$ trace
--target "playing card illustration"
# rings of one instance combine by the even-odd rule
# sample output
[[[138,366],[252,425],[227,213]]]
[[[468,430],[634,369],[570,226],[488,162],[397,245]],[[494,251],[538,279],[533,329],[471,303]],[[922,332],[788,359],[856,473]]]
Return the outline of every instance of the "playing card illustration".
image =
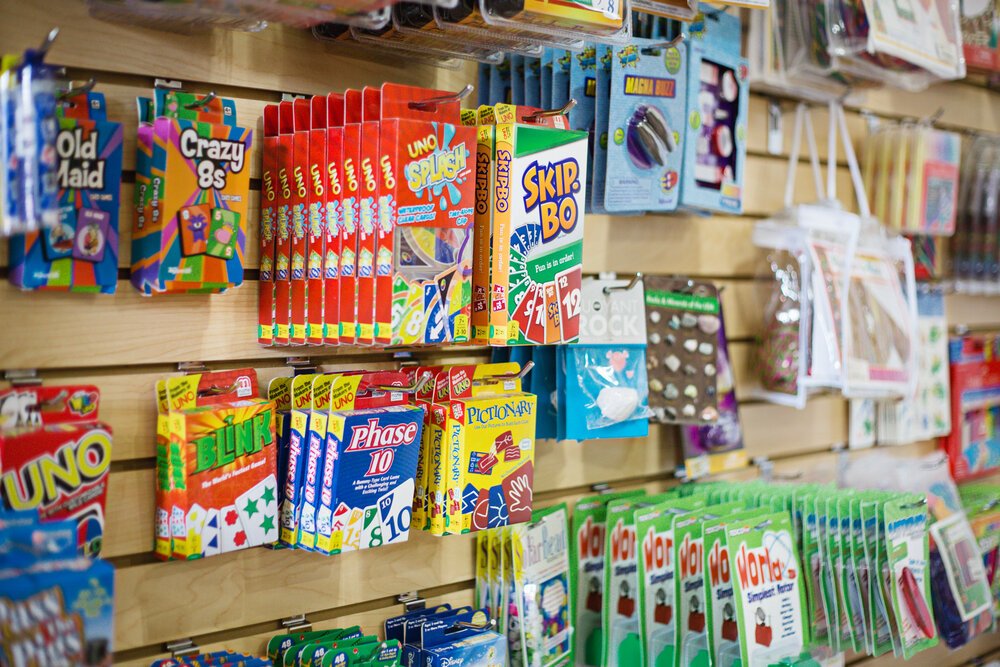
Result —
[[[234,505],[230,505],[223,508],[220,512],[220,532],[221,536],[220,551],[223,553],[246,548],[248,544],[247,536],[240,521],[240,517]]]
[[[365,511],[359,508],[352,508],[348,519],[343,531],[343,540],[341,548],[343,552],[358,550],[361,548],[361,541]]]
[[[185,515],[182,509],[174,505],[171,510],[170,523],[171,537],[182,539],[186,538],[186,530]]]
[[[467,484],[463,493],[463,514],[471,514],[475,512],[477,501],[479,497],[479,489],[474,485],[470,483]]]
[[[412,513],[412,500],[414,492],[414,482],[412,478],[402,483],[390,492],[380,497],[378,502],[379,516],[382,529],[381,534],[382,542],[387,544],[405,541],[408,537]]]
[[[205,517],[205,509],[195,502],[191,507],[186,516],[186,530],[188,543],[191,553],[199,553],[202,551],[201,540],[201,535]]]
[[[156,510],[155,523],[155,533],[157,538],[168,539],[170,535],[169,516],[166,510],[158,507]]]
[[[381,546],[382,542],[381,519],[380,521],[379,510],[377,506],[365,507],[360,548],[365,549]]]
[[[509,524],[509,513],[502,486],[493,486],[489,491],[489,501],[488,516],[487,520],[489,528],[501,527]]]
[[[201,539],[202,555],[206,557],[219,554],[221,550],[220,537],[220,514],[218,510],[214,509],[210,509],[205,512],[205,518],[201,533]]]
[[[274,475],[269,476],[238,497],[235,505],[247,537],[250,546],[256,546],[275,542],[278,538],[278,531],[276,497],[277,484]]]
[[[503,480],[503,489],[509,504],[508,508],[511,523],[525,522],[531,520],[532,504],[532,479],[533,475],[532,464],[529,462]]]

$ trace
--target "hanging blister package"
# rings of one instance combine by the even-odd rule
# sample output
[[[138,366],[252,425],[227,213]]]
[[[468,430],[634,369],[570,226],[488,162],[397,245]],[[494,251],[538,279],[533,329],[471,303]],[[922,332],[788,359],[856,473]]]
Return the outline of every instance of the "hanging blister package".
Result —
[[[566,411],[558,416],[564,421],[565,438],[579,440],[616,437],[642,437],[648,434],[648,418],[653,414],[648,405],[649,386],[647,381],[643,289],[641,280],[628,281],[588,278],[583,281],[582,296],[581,331],[578,344],[559,348],[565,364],[565,400]]]
[[[569,130],[565,116],[531,109],[500,104],[496,106],[496,153],[490,303],[490,343],[500,345],[570,343],[579,337],[584,220],[583,203],[586,199],[586,132]]]
[[[645,276],[645,291],[647,342],[647,363],[650,393],[650,406],[658,420],[665,423],[687,423],[702,424],[715,422],[718,418],[717,399],[717,335],[721,325],[718,291],[711,283],[661,276]]]
[[[680,205],[684,207],[737,214],[743,211],[743,186],[745,174],[747,125],[749,96],[746,60],[741,57],[741,21],[735,13],[720,12],[702,5],[700,19],[685,28],[688,67],[686,105],[687,128],[683,142],[684,158],[681,180]]]
[[[930,575],[926,496],[907,496],[886,502],[884,507],[885,545],[888,561],[893,610],[901,643],[900,651],[903,658],[908,660],[913,654],[938,644],[934,621],[929,603],[930,597]]]
[[[249,162],[252,130],[236,126],[236,107],[232,100],[157,88],[154,99],[138,98],[139,124],[136,162],[135,213],[132,236],[132,285],[144,295],[183,292],[217,292],[242,284],[249,194]]]
[[[806,631],[804,624],[805,599],[791,519],[786,511],[755,516],[728,524],[726,532],[730,571],[734,578],[736,614],[741,645],[741,665],[763,665],[774,664],[788,658],[798,658],[805,645]]]
[[[604,208],[610,212],[642,210],[651,211],[669,211],[677,208],[680,195],[680,175],[684,152],[683,134],[686,117],[687,68],[685,45],[635,38],[628,46],[614,49],[610,79],[610,117],[608,123],[607,169],[605,181]]]
[[[10,248],[11,260],[10,279],[13,284],[24,289],[114,293],[118,280],[118,223],[123,137],[121,124],[107,121],[104,94],[84,91],[62,100],[57,109],[59,129],[55,142],[58,159],[56,172],[59,188],[59,222],[53,227],[12,237]]]
[[[626,0],[611,0],[602,6],[578,0],[557,3],[546,0],[479,0],[482,15],[488,24],[509,29],[548,33],[560,39],[576,39],[589,34],[596,40],[609,43],[621,44],[627,42],[631,36],[630,10]]]

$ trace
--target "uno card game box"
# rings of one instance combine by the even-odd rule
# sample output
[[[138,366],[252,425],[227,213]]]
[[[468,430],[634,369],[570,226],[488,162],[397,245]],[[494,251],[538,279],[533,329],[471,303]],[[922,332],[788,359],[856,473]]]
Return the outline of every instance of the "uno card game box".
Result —
[[[100,395],[97,387],[89,385],[14,387],[0,392],[0,457],[0,507],[9,510],[37,510],[41,521],[72,520],[77,525],[77,548],[83,554],[97,556],[102,545],[108,472],[111,460],[111,427],[97,420]]]
[[[578,339],[580,325],[580,297],[587,169],[587,132],[569,130],[565,116],[539,116],[536,109],[499,104],[493,107],[497,122],[495,143],[493,241],[491,249],[490,344],[497,345],[572,343]]]

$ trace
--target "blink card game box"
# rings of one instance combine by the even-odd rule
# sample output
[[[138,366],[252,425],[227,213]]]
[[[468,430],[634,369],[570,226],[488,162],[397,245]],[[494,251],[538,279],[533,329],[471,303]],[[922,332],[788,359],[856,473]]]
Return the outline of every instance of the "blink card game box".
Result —
[[[10,281],[22,289],[85,292],[114,293],[118,280],[118,239],[123,136],[121,123],[108,122],[104,94],[89,92],[73,96],[57,106],[59,129],[56,139],[56,151],[58,156],[59,216],[57,224],[49,229],[12,236],[10,240]]]
[[[179,292],[214,292],[242,284],[249,189],[249,165],[252,130],[236,126],[235,103],[231,100],[157,88],[154,99],[138,98],[139,120],[137,147],[131,278],[134,287],[144,294]]]
[[[251,368],[231,371],[186,375],[164,380],[166,400],[158,420],[156,554],[160,558],[193,559],[276,542],[279,534],[277,493],[277,447],[274,403],[257,397],[256,373]]]
[[[565,116],[539,115],[539,110],[500,104],[493,107],[496,118],[492,256],[490,302],[490,343],[494,345],[571,343],[579,337],[585,190],[587,166],[587,132],[569,130]]]
[[[104,530],[108,472],[111,460],[111,427],[98,420],[99,390],[93,385],[70,385],[66,386],[17,386],[0,392],[0,499],[5,510],[36,510],[41,521],[68,520],[75,522],[77,533],[76,548],[82,554],[96,556],[101,550]]]

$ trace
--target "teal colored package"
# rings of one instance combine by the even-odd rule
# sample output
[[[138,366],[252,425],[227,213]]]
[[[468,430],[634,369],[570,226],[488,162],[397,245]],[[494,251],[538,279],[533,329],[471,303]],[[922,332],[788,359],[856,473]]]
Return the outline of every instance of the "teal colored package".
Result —
[[[532,350],[533,346],[513,346],[510,353],[509,361],[517,363],[522,369],[528,361],[532,361]],[[521,380],[522,391],[534,393],[532,386],[532,382],[534,378],[534,369],[530,372]]]
[[[643,418],[620,421],[604,426],[589,428],[587,424],[588,400],[584,395],[578,376],[588,371],[582,364],[588,353],[586,349],[592,352],[597,346],[582,346],[585,352],[578,353],[579,345],[560,346],[561,366],[564,370],[560,373],[559,404],[558,410],[560,439],[581,440],[639,437],[646,437],[648,433],[648,418]],[[641,375],[645,378],[645,358],[642,354]],[[648,409],[648,389],[647,389],[644,409]],[[646,383],[639,387],[649,387]],[[590,408],[589,412],[594,412],[594,408]],[[639,367],[633,369],[638,373]]]
[[[556,50],[551,48],[545,48],[541,57],[540,90],[540,108],[545,109],[552,109],[552,90],[553,68],[553,61]]]
[[[741,22],[737,14],[710,10],[709,5],[701,4],[701,12],[694,22],[685,28],[688,47],[687,118],[683,168],[681,172],[680,205],[687,208],[732,213],[742,213],[749,94],[747,61],[740,56]]]
[[[553,66],[551,108],[556,109],[560,109],[565,106],[570,98],[570,78],[571,64],[573,60],[573,52],[565,50],[555,50],[553,56]]]
[[[648,420],[653,414],[649,407],[645,346],[621,344],[583,345],[568,346],[567,355],[571,360],[566,367],[575,369],[575,374],[568,377],[567,398],[568,407],[567,423],[576,424],[582,421],[588,433],[627,422],[638,421],[648,426]]]
[[[608,212],[633,211],[637,209],[649,211],[671,211],[677,208],[680,198],[680,175],[684,154],[683,140],[686,111],[686,49],[683,44],[665,47],[662,41],[635,39],[629,45],[615,50],[610,75],[610,102],[604,206]]]
[[[524,57],[524,80],[525,106],[534,107],[538,108],[541,103],[541,58],[536,58]]]
[[[587,192],[592,192],[593,172],[593,157],[596,83],[597,47],[593,44],[587,44],[582,52],[574,54],[570,70],[570,97],[576,100],[577,104],[568,114],[571,129],[589,132],[588,149]],[[590,206],[589,199],[587,205],[588,210]]]
[[[604,202],[605,189],[604,187],[607,164],[608,122],[610,95],[610,79],[612,64],[613,51],[612,47],[605,45],[598,45],[596,52],[595,115],[595,124],[593,134],[593,176],[591,193],[591,212],[596,213],[606,213]]]
[[[556,399],[557,403],[556,408],[557,419],[556,424],[556,440],[567,440],[567,422],[566,418],[567,410],[567,400],[566,350],[567,346],[562,345],[557,347],[556,356]]]
[[[492,104],[490,97],[490,84],[491,74],[493,67],[485,63],[478,63],[477,74],[477,89],[478,99],[477,103],[479,106]]]
[[[552,400],[557,390],[556,383],[556,362],[557,346],[549,345],[545,346],[531,346],[534,367],[529,375],[532,376],[531,392],[537,395],[536,430],[536,439],[553,439],[557,437],[557,415],[556,406]]]
[[[508,56],[511,72],[510,76],[511,86],[511,104],[518,105],[525,105],[524,70],[524,57],[519,55],[511,54]]]

